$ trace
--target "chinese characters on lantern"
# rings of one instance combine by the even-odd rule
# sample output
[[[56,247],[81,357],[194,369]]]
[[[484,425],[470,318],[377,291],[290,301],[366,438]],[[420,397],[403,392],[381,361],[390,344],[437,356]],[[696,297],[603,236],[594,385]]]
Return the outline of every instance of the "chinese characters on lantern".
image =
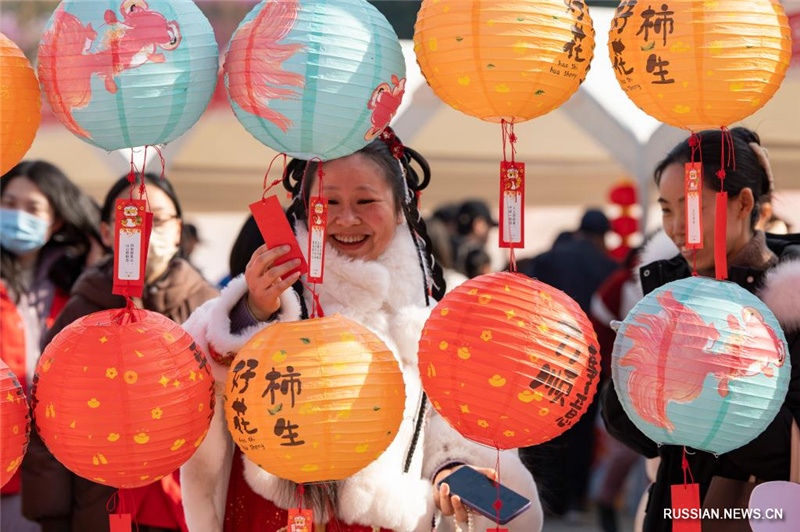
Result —
[[[558,60],[555,66],[550,66],[550,74],[572,79],[577,79],[579,75],[579,65],[591,58],[593,42],[586,43],[587,31],[592,31],[590,22],[586,16],[587,12],[585,3],[580,0],[563,0],[565,7],[565,12],[575,19],[575,23],[570,26],[571,39],[563,45],[563,52],[567,52],[567,58],[571,61]]]
[[[301,435],[301,426],[295,421],[291,420],[297,397],[302,394],[302,375],[289,365],[282,368],[272,366],[259,378],[259,361],[253,358],[241,360],[234,366],[230,392],[245,393],[250,386],[264,386],[261,394],[262,398],[269,397],[269,405],[266,414],[276,417],[272,430],[275,436],[281,439],[280,445],[292,447],[306,444]],[[235,413],[233,420],[234,429],[241,435],[253,435],[259,432],[259,427],[254,426],[248,418],[248,407],[244,398],[238,398],[232,402],[232,408]],[[264,448],[263,444],[255,444],[253,438],[249,438],[251,449]],[[291,411],[277,418],[278,412],[284,412],[286,408]]]

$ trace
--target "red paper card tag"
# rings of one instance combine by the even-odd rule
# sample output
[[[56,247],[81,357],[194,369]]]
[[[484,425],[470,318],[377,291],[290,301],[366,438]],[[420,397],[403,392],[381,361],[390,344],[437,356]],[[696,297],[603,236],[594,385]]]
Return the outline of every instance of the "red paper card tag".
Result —
[[[670,516],[665,515],[664,518],[670,517],[672,520],[672,528],[673,532],[701,532],[701,520],[700,497],[699,484],[694,483],[692,484],[679,484],[671,486],[671,509],[666,509],[671,511]]]
[[[312,197],[310,200],[308,225],[309,229],[308,252],[309,268],[308,281],[314,283],[322,283],[324,272],[325,243],[327,227],[328,205],[328,199],[321,197]]]
[[[291,250],[275,262],[275,265],[280,265],[290,260],[297,259],[301,261],[300,266],[287,273],[281,278],[285,279],[298,271],[304,275],[309,269],[297,241],[277,197],[273,195],[253,203],[249,206],[265,242],[270,249],[285,245],[291,246]]]
[[[110,514],[109,516],[110,532],[131,532],[131,514]]]
[[[112,291],[114,294],[133,297],[141,297],[145,281],[145,270],[150,233],[152,226],[152,213],[146,213],[146,200],[118,199],[115,204],[114,244],[114,282]]]
[[[525,163],[502,161],[501,165],[500,178],[500,237],[499,247],[504,248],[524,248],[524,242]]]
[[[313,532],[313,510],[288,509],[288,521],[287,532]]]
[[[689,249],[703,249],[703,244],[702,201],[702,190],[703,184],[702,167],[702,163],[685,163],[685,205],[686,247]]]
[[[720,192],[716,194],[715,217],[715,240],[714,244],[715,248],[714,252],[715,258],[715,268],[716,278],[720,280],[724,280],[728,278],[727,256],[727,192]]]

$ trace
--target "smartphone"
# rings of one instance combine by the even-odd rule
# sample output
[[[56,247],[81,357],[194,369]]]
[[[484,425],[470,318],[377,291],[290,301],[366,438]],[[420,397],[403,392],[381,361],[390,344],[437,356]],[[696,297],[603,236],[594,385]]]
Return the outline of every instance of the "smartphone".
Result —
[[[494,481],[470,467],[464,466],[440,481],[439,486],[443,483],[448,483],[452,495],[458,495],[464,505],[479,514],[491,520],[497,520],[497,512],[494,506],[498,498],[498,489]],[[526,511],[531,507],[531,501],[518,493],[500,484],[500,498],[502,505],[499,515],[499,524],[504,525]]]
[[[299,266],[283,275],[281,279],[286,279],[296,272],[303,274],[307,273],[308,267],[299,245],[283,210],[276,196],[270,196],[262,200],[251,204],[250,209],[267,246],[271,249],[280,246],[287,245],[291,247],[290,251],[275,262],[276,266],[297,258],[301,261]]]

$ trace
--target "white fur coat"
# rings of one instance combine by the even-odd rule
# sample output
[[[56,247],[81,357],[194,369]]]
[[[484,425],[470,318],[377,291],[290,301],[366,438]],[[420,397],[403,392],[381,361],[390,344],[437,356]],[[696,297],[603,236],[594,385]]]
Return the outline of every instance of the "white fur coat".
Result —
[[[430,311],[425,305],[423,280],[416,249],[407,228],[399,225],[395,236],[386,252],[376,261],[349,260],[327,245],[326,251],[325,279],[319,291],[322,307],[327,315],[339,313],[362,324],[380,337],[394,354],[402,368],[407,397],[401,429],[390,447],[376,462],[339,484],[338,518],[345,522],[384,528],[400,532],[429,531],[435,511],[431,478],[439,468],[454,460],[482,467],[495,467],[497,452],[465,440],[429,408],[409,474],[403,473],[404,462],[414,431],[415,416],[419,407],[422,391],[417,364],[417,349],[421,331]],[[216,532],[222,530],[229,474],[234,445],[227,431],[222,392],[228,368],[210,360],[217,383],[217,406],[208,436],[196,453],[181,469],[183,500],[187,523],[191,532]],[[254,333],[270,325],[263,322],[236,335],[231,334],[229,313],[248,289],[241,277],[233,280],[220,297],[201,306],[183,326],[205,349],[210,345],[220,354],[236,353]],[[534,482],[514,451],[501,452],[501,482],[532,500],[532,508],[506,526],[513,532],[538,532],[542,526],[542,512]],[[284,481],[264,471],[243,456],[245,480],[256,493],[285,509],[295,502],[282,494],[288,490],[279,489]],[[300,304],[294,291],[283,293],[278,321],[295,321],[301,319]],[[484,530],[492,523],[479,517],[474,520],[475,530]],[[307,234],[303,227],[296,235],[304,251]],[[314,522],[325,523],[328,518],[317,508]],[[438,530],[452,530],[452,519],[445,519]]]

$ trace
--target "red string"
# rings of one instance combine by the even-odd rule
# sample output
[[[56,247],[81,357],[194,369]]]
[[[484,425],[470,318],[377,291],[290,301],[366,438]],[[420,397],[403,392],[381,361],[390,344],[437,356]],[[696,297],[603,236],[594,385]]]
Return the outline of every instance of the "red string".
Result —
[[[157,153],[159,157],[161,165],[161,169],[160,179],[165,179],[165,169],[166,161],[161,150],[159,146],[153,144],[153,148]]]
[[[503,149],[503,158],[504,162],[508,162],[507,153],[507,146],[510,145],[511,157],[511,162],[514,163],[516,151],[515,144],[517,141],[517,137],[514,130],[514,123],[502,119],[501,122],[502,139]]]
[[[129,195],[129,199],[133,201],[133,192],[135,188],[135,184],[136,178],[135,170],[134,155],[133,150],[131,150],[130,163],[130,170],[127,179],[130,185]]]
[[[684,477],[684,485],[688,484],[687,483],[687,472],[690,479],[692,484],[695,482],[686,456],[687,455],[686,451],[686,447],[684,445],[683,449],[682,460],[682,466]]]
[[[269,164],[268,168],[265,174],[263,182],[263,187],[262,200],[264,200],[268,191],[283,181],[285,178],[287,170],[287,157],[286,153],[278,153],[272,160]],[[267,187],[268,177],[275,160],[282,156],[283,158],[283,170],[281,178],[275,180]]]
[[[513,246],[509,249],[509,270],[512,274],[517,272],[517,267],[515,253]]]
[[[493,506],[496,511],[496,525],[499,530],[500,524],[500,512],[502,508],[503,504],[501,499],[500,490],[501,486],[500,481],[500,450],[497,446],[497,452],[494,483],[497,491],[497,498]]]
[[[693,248],[693,269],[692,276],[696,277],[698,274],[696,265],[697,259],[697,248]]]
[[[299,510],[304,510],[304,484],[301,483],[297,485],[295,496],[296,496],[296,500],[297,506]]]

